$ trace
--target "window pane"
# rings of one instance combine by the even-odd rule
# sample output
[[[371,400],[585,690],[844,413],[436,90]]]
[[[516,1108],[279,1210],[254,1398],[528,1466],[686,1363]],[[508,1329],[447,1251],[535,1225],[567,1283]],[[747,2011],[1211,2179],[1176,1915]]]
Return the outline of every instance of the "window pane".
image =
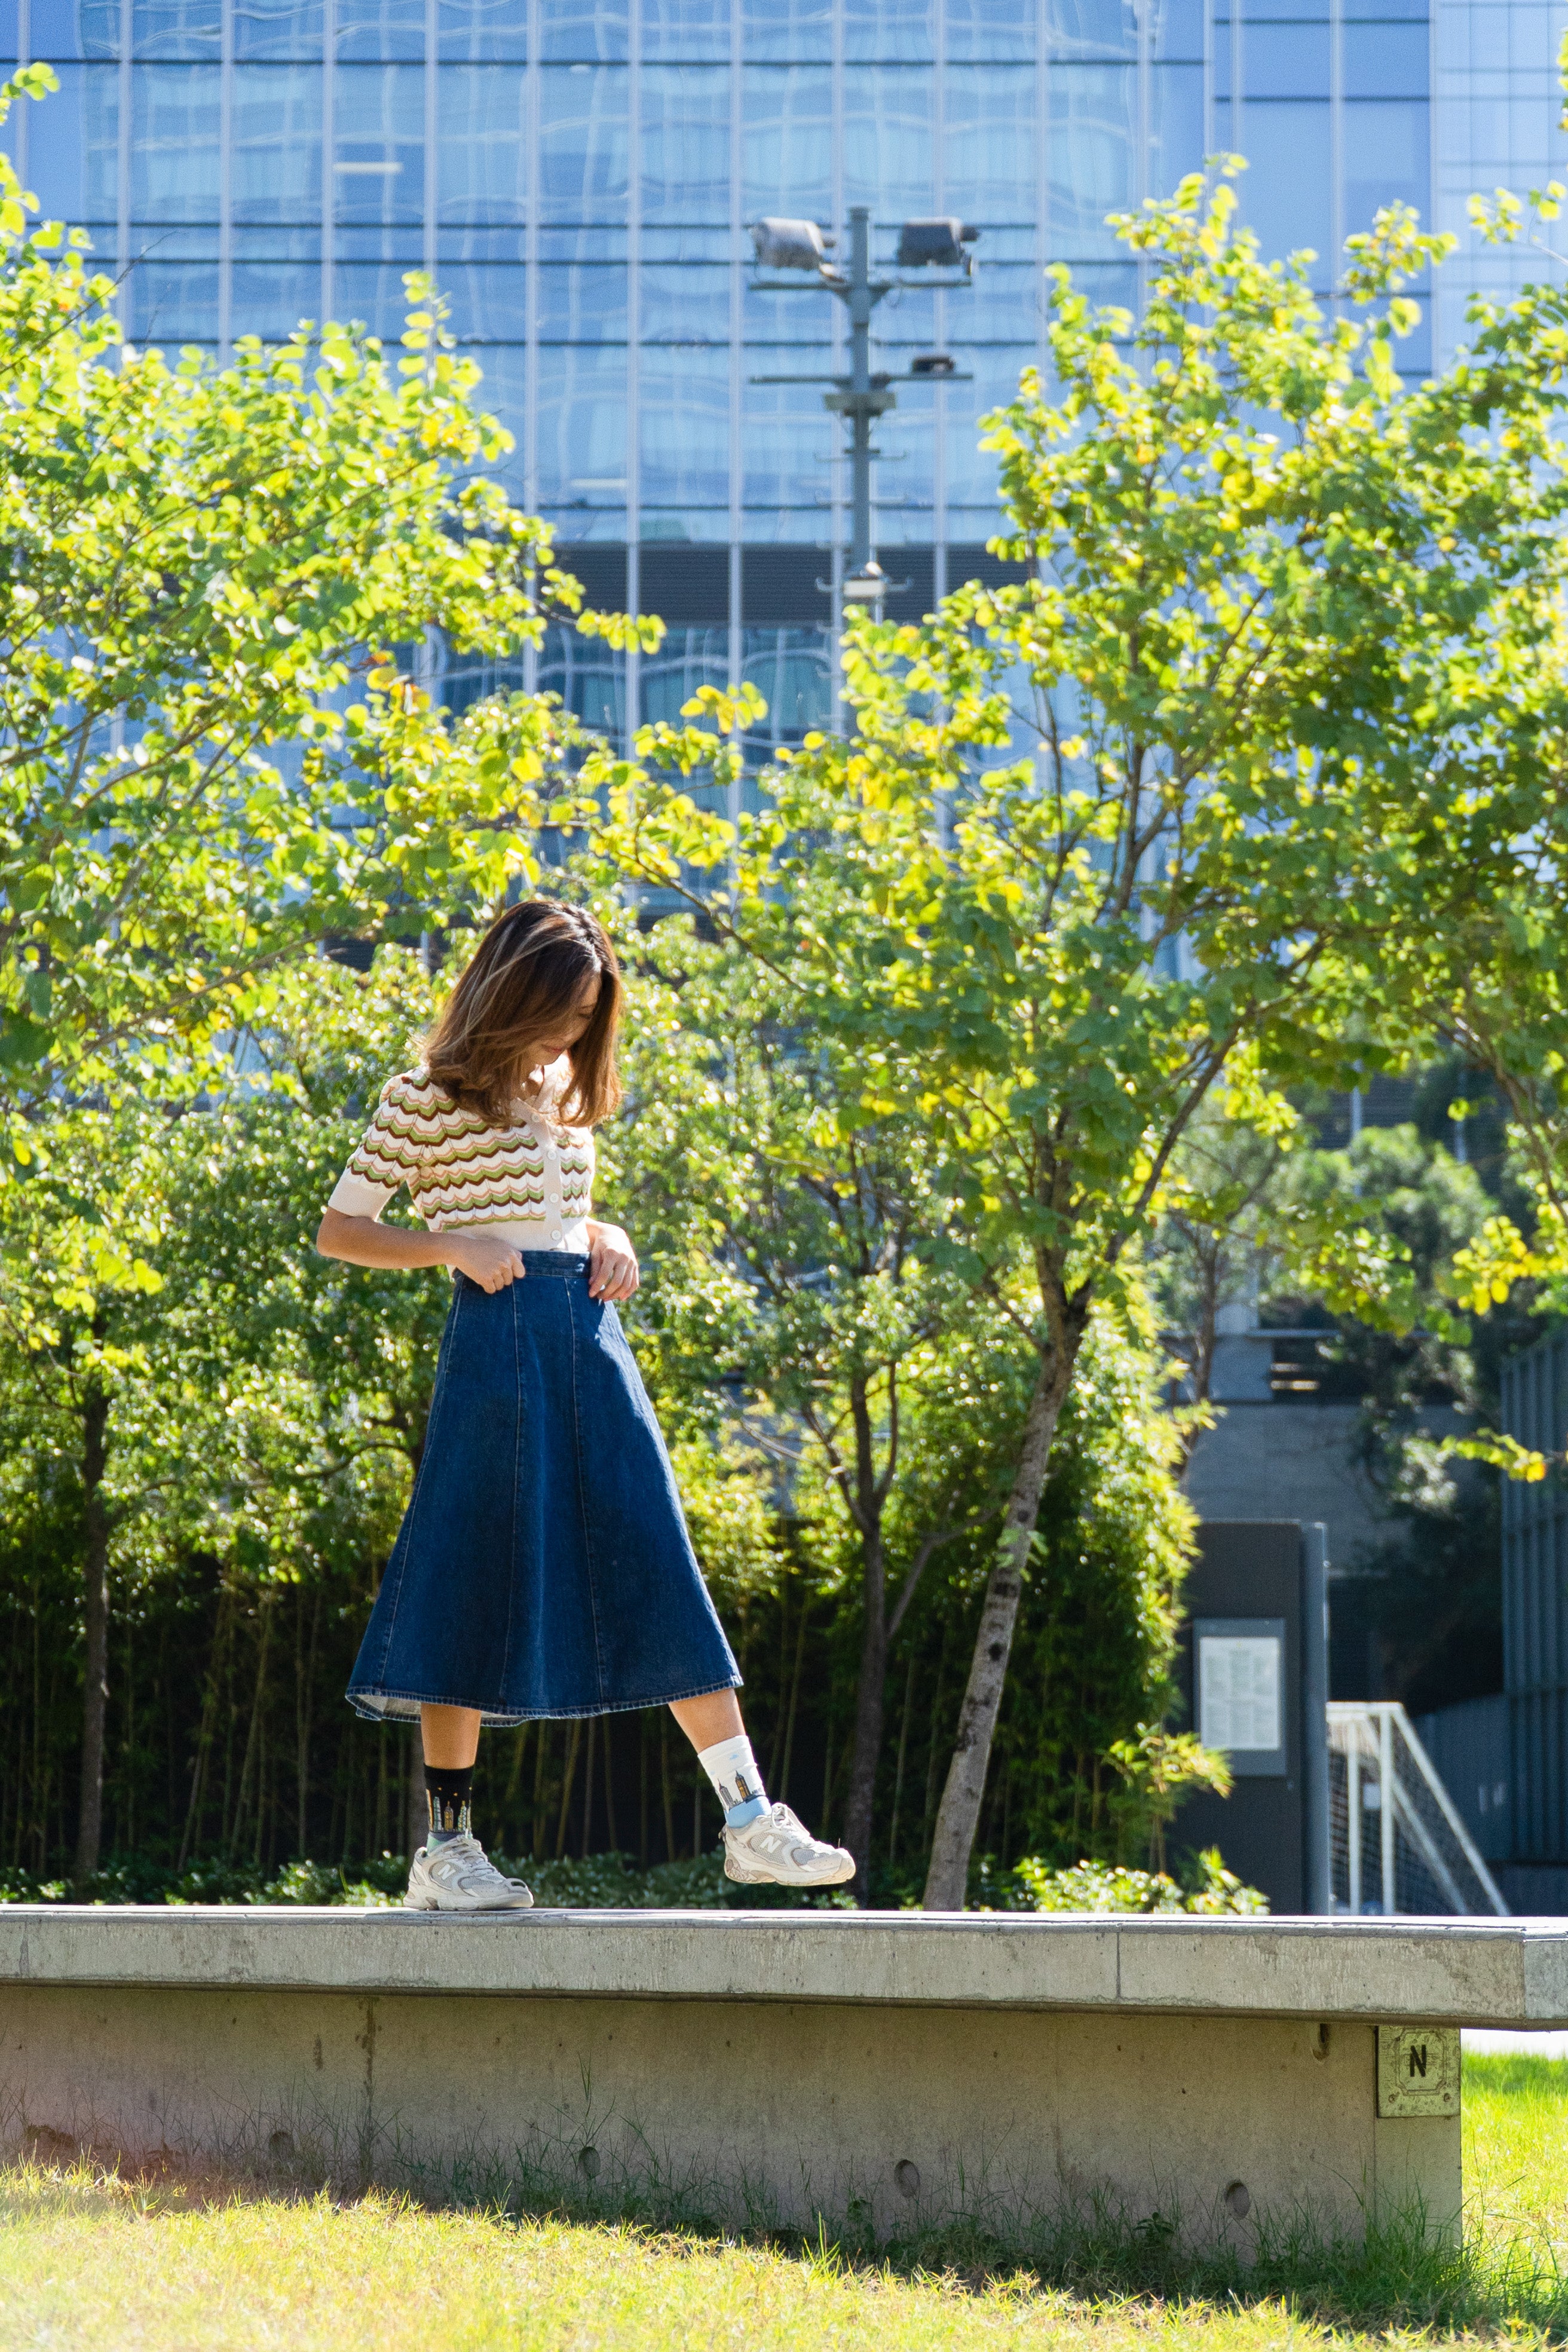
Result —
[[[1089,59],[1136,59],[1138,52],[1137,20],[1132,0],[1049,0],[1047,21],[1048,50],[1053,57]]]
[[[747,68],[743,80],[742,204],[745,218],[764,215],[830,220],[832,201],[831,173],[832,78],[826,71]]]
[[[543,216],[567,222],[626,218],[627,188],[626,74],[622,67],[548,68],[541,73],[542,199]]]
[[[1062,65],[1052,72],[1049,82],[1051,119],[1048,157],[1050,177],[1049,249],[1052,258],[1071,259],[1114,253],[1115,238],[1104,224],[1106,214],[1132,206],[1136,193],[1135,131],[1137,95],[1135,69],[1115,66]]]
[[[57,61],[81,59],[111,60],[119,55],[120,11],[117,0],[31,0],[29,46],[33,58]]]
[[[1203,61],[1205,54],[1204,29],[1204,0],[1155,0],[1151,34],[1152,54],[1156,59]]]
[[[1331,236],[1330,196],[1330,113],[1327,104],[1273,102],[1247,107],[1242,148],[1250,157],[1250,168],[1237,184],[1243,217],[1258,231],[1265,256],[1277,258],[1301,247],[1310,247],[1321,257],[1329,257]]]
[[[1203,67],[1163,65],[1151,69],[1151,145],[1147,169],[1147,193],[1155,196],[1172,194],[1183,176],[1203,169],[1205,157]]]
[[[746,59],[828,62],[832,54],[832,0],[742,0],[743,52]]]
[[[1294,25],[1247,25],[1244,31],[1242,47],[1246,96],[1259,99],[1327,99],[1330,93],[1330,38],[1327,26]]]
[[[641,216],[646,223],[683,222],[727,225],[729,217],[729,72],[724,67],[689,66],[685,68],[649,66],[642,75]]]
[[[522,61],[526,55],[526,11],[516,0],[439,0],[437,17],[437,55],[443,59],[456,62]]]
[[[1347,26],[1344,32],[1345,95],[1350,99],[1426,98],[1428,90],[1429,49],[1427,26],[1424,24]]]
[[[302,319],[319,320],[321,314],[321,278],[318,265],[300,263],[236,262],[232,271],[231,331],[236,339],[252,334],[269,341],[285,341]]]
[[[845,53],[847,62],[880,62],[910,64],[931,60],[934,56],[933,0],[845,0]]]
[[[490,262],[481,266],[447,264],[439,271],[439,285],[448,302],[450,330],[461,341],[522,340],[526,334],[525,272],[521,264]]]
[[[336,0],[334,21],[339,60],[422,60],[425,50],[425,0]]]
[[[640,331],[643,341],[686,344],[727,343],[729,333],[730,272],[726,266],[710,264],[645,266],[641,273]]]
[[[540,351],[537,403],[538,462],[541,502],[554,507],[605,508],[624,504],[626,494],[626,354],[623,349],[564,349],[556,347]]]
[[[132,17],[132,56],[139,58],[217,61],[220,53],[221,38],[220,11],[216,0],[135,0]]]
[[[1344,110],[1343,152],[1345,174],[1344,217],[1346,235],[1370,228],[1377,210],[1397,201],[1411,205],[1426,216],[1431,205],[1428,147],[1428,108],[1424,102],[1360,102],[1348,103]]]
[[[366,264],[337,262],[333,274],[333,307],[338,320],[362,324],[385,342],[396,342],[403,331],[409,304],[403,281],[407,265],[393,263]]]
[[[648,60],[699,60],[727,61],[730,55],[730,12],[728,6],[715,6],[712,0],[643,0],[641,55]]]
[[[819,393],[805,385],[758,385],[743,381],[742,425],[742,500],[749,509],[826,502],[830,485],[829,460],[842,436],[840,424],[822,411]],[[744,373],[827,372],[832,361],[827,347],[802,346],[790,353],[788,370],[780,365],[780,354],[767,351],[746,353]]]
[[[946,310],[948,343],[956,350],[973,343],[1016,343],[1034,338],[1041,331],[1043,283],[1039,270],[1031,264],[982,262],[968,290],[949,297]]]
[[[101,225],[110,226],[108,251],[113,253],[113,224],[117,221],[118,122],[118,68],[110,66],[61,64],[57,70],[61,89],[47,101],[51,129],[47,140],[34,134],[30,144],[28,179],[39,200],[41,219],[64,220],[68,225]],[[95,242],[104,250],[101,236]]]
[[[322,0],[235,0],[236,56],[242,59],[319,59],[322,54],[323,26]]]
[[[568,62],[623,61],[628,54],[626,0],[548,0],[542,11],[542,56],[545,60]]]
[[[886,222],[930,215],[933,208],[931,77],[919,68],[879,66],[847,76],[844,100],[844,174],[846,205],[868,204],[876,219]]]
[[[539,299],[541,338],[549,341],[625,341],[627,331],[626,272],[623,265],[564,265],[547,263],[541,268]]]
[[[692,348],[676,354],[647,348],[640,359],[641,497],[644,507],[667,504],[674,508],[722,506],[728,501],[729,368],[728,352]]]
[[[1035,57],[1034,14],[1019,7],[1014,0],[947,0],[947,54],[950,60],[1031,62]]]
[[[492,415],[513,437],[513,450],[489,463],[486,471],[506,486],[512,499],[521,501],[523,494],[523,438],[527,389],[527,352],[520,346],[489,345],[464,354],[478,363],[482,375],[474,395],[476,414]]]
[[[132,69],[132,214],[137,222],[217,220],[219,201],[219,70],[216,67],[140,66]]]
[[[981,417],[1016,398],[1023,369],[1033,362],[1036,354],[1028,348],[976,352],[968,356],[977,380],[950,392],[947,430],[947,499],[952,505],[998,505],[996,453],[979,450]]]
[[[218,321],[218,272],[215,264],[142,261],[132,269],[129,291],[129,325],[132,338],[139,342],[174,348],[187,341],[216,341]]]
[[[437,217],[441,223],[481,226],[522,224],[526,217],[528,175],[525,140],[527,96],[523,68],[492,64],[483,67],[443,66],[438,72]]]
[[[831,713],[836,651],[826,630],[805,628],[765,628],[752,626],[742,632],[742,670],[745,679],[758,688],[767,706],[767,715],[752,740],[766,747],[783,742],[798,742],[805,732],[826,725]],[[822,576],[826,577],[831,560],[824,550]]]
[[[1034,76],[1007,67],[955,66],[948,69],[945,104],[947,125],[944,207],[978,226],[1031,220],[1035,206],[1037,145]]]
[[[249,65],[235,68],[233,198],[236,222],[319,222],[321,207],[321,75],[320,67]]]

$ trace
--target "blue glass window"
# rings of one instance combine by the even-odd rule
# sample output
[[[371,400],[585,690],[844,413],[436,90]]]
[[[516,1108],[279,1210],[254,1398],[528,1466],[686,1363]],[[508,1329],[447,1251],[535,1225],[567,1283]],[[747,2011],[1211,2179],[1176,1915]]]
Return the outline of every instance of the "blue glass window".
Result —
[[[319,320],[321,309],[321,278],[319,266],[301,262],[236,262],[233,269],[231,299],[231,331],[236,339],[252,334],[268,341],[285,341],[302,320]]]
[[[1045,285],[1041,271],[1031,264],[988,262],[983,257],[969,290],[949,298],[946,307],[946,341],[956,350],[973,343],[1016,343],[1037,338],[1041,327]]]
[[[1330,94],[1330,33],[1326,25],[1290,24],[1251,25],[1244,29],[1242,53],[1246,96],[1249,99],[1327,99]]]
[[[492,260],[479,266],[461,264],[443,266],[438,272],[440,288],[448,303],[450,330],[461,341],[521,341],[526,334],[525,269],[518,263],[505,264]]]
[[[545,341],[625,342],[627,331],[626,273],[624,266],[603,264],[566,265],[546,262],[540,269],[539,333]]]
[[[1359,102],[1347,103],[1344,111],[1344,216],[1346,235],[1370,228],[1377,210],[1398,200],[1414,206],[1425,215],[1430,209],[1428,107],[1423,102]]]
[[[742,97],[742,205],[745,218],[768,215],[830,220],[832,202],[832,76],[825,70],[749,68],[744,72]]]
[[[759,689],[768,708],[761,732],[764,745],[799,741],[805,732],[826,725],[831,712],[836,653],[826,630],[805,628],[764,628],[751,626],[742,632],[742,675]],[[824,577],[831,567],[826,548],[823,556]]]
[[[322,197],[321,115],[321,74],[320,67],[249,65],[236,67],[234,80],[234,150],[232,172],[234,218],[240,223],[305,222],[321,219]]]
[[[455,62],[521,62],[526,57],[527,9],[522,0],[439,0],[437,14],[437,55],[444,60]]]
[[[1327,20],[1330,13],[1328,0],[1246,0],[1245,16],[1247,27],[1259,20]]]
[[[1150,101],[1150,151],[1147,162],[1147,192],[1153,196],[1172,194],[1183,176],[1204,169],[1205,151],[1203,71],[1201,66],[1163,64],[1152,68]]]
[[[911,64],[930,61],[935,55],[933,16],[936,0],[844,0],[845,56],[847,63],[876,62]]]
[[[542,55],[544,60],[564,62],[619,62],[628,57],[626,0],[548,0],[542,11]]]
[[[642,74],[641,215],[644,223],[683,222],[727,225],[729,217],[729,72],[724,67],[700,66],[673,67],[648,66]]]
[[[344,61],[420,60],[425,53],[425,0],[335,0],[334,20],[338,58]]]
[[[743,53],[747,59],[826,63],[832,57],[832,0],[738,0],[742,10]]]
[[[847,76],[844,99],[844,193],[846,205],[868,204],[876,219],[889,222],[931,215],[934,202],[932,163],[933,135],[931,76],[918,68],[875,66]]]
[[[1018,6],[1016,0],[946,0],[946,55],[952,61],[1027,62],[1035,57],[1034,12]]]
[[[647,60],[728,61],[730,54],[730,7],[714,5],[714,0],[643,0],[641,17],[641,55]]]
[[[29,46],[32,57],[56,61],[114,59],[119,55],[120,13],[117,0],[31,0]]]
[[[424,210],[424,70],[416,66],[340,67],[336,78],[336,113],[332,178],[335,218],[345,223],[421,222]]]
[[[1429,81],[1429,35],[1426,24],[1347,24],[1343,36],[1345,95],[1351,99],[1426,98]]]
[[[627,79],[624,68],[600,66],[544,68],[541,75],[541,161],[542,203],[544,217],[565,221],[625,220],[627,198]]]
[[[520,345],[490,345],[464,355],[479,363],[481,378],[473,401],[478,414],[493,415],[513,438],[514,449],[489,464],[485,469],[507,487],[511,497],[520,503],[524,494],[522,468],[527,384],[527,353]]]
[[[977,67],[958,65],[948,68],[945,100],[946,131],[944,207],[978,226],[1032,220],[1035,209],[1038,144],[1034,77],[1005,66]]]
[[[1326,103],[1278,101],[1251,104],[1245,110],[1243,143],[1251,165],[1237,184],[1243,216],[1257,230],[1265,257],[1275,257],[1309,247],[1331,266],[1330,110]]]
[[[38,136],[35,126],[30,150],[28,178],[39,201],[41,218],[110,229],[107,250],[112,256],[112,227],[117,219],[119,93],[116,67],[62,63],[57,68],[60,89],[47,100],[51,131],[47,139]],[[105,248],[101,233],[94,239],[101,255]]]
[[[826,502],[830,488],[829,462],[842,437],[842,425],[823,411],[820,390],[804,385],[763,385],[743,382],[742,393],[742,498],[746,509],[756,509]],[[804,347],[787,356],[793,363],[786,369],[774,352],[746,352],[746,373],[827,372],[830,362],[826,351]]]
[[[1063,64],[1050,75],[1049,205],[1049,251],[1055,259],[1112,254],[1117,241],[1104,224],[1107,214],[1131,208],[1137,191],[1136,119],[1137,91],[1135,69],[1124,66]]]
[[[437,218],[443,224],[521,225],[526,220],[528,188],[526,76],[521,67],[490,64],[483,67],[447,65],[438,73]]]
[[[1204,0],[1156,0],[1151,28],[1151,53],[1155,59],[1203,62],[1205,55],[1204,28]]]
[[[135,341],[169,348],[185,343],[216,341],[218,324],[218,272],[215,264],[142,261],[132,270],[129,289],[129,328]]]
[[[681,706],[705,683],[723,684],[728,677],[728,630],[717,628],[671,627],[656,655],[643,656],[639,680],[644,723],[664,720],[678,725]]]
[[[949,393],[946,434],[947,497],[954,505],[997,505],[998,460],[994,452],[980,450],[980,418],[1016,399],[1023,369],[1033,363],[1037,353],[1028,346],[1010,350],[994,349],[966,355],[977,380]]]
[[[726,266],[715,264],[646,265],[641,272],[640,331],[643,341],[679,344],[727,344],[730,326],[730,271]]]
[[[138,222],[217,220],[220,186],[220,70],[215,66],[139,66],[132,68],[132,215]]]
[[[142,58],[217,61],[221,45],[221,16],[217,0],[135,0],[132,15],[132,57]]]
[[[1047,40],[1052,57],[1082,59],[1135,59],[1138,53],[1137,15],[1131,0],[1047,0]]]
[[[301,60],[320,59],[323,50],[323,0],[235,0],[234,15],[236,55],[238,59]]]
[[[551,347],[540,351],[536,407],[541,502],[555,507],[624,508],[626,487],[627,373],[625,349]]]
[[[333,270],[333,308],[338,320],[361,324],[386,342],[395,344],[402,333],[410,306],[404,283],[406,266],[395,263],[345,263],[340,260]]]
[[[692,348],[675,353],[650,348],[643,351],[640,362],[641,492],[643,506],[671,505],[678,512],[687,508],[723,506],[728,501],[729,359],[727,351]]]

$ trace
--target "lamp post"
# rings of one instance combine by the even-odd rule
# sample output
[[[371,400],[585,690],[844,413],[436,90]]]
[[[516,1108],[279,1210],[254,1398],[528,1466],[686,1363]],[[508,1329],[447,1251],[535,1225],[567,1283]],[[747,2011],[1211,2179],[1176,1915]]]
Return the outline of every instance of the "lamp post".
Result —
[[[752,229],[757,269],[809,272],[810,278],[753,278],[752,290],[784,292],[825,288],[844,303],[851,324],[849,375],[755,375],[753,383],[821,383],[828,386],[823,404],[848,424],[852,497],[850,569],[842,584],[845,601],[869,605],[879,613],[889,584],[874,557],[871,537],[871,463],[879,454],[871,440],[874,421],[898,404],[894,383],[966,380],[945,353],[921,355],[904,378],[870,371],[869,334],[873,310],[896,287],[956,289],[972,283],[972,247],[980,232],[954,217],[904,222],[894,268],[921,275],[881,277],[871,274],[869,208],[860,205],[850,209],[848,268],[843,270],[827,258],[826,249],[837,241],[811,220],[761,218]]]

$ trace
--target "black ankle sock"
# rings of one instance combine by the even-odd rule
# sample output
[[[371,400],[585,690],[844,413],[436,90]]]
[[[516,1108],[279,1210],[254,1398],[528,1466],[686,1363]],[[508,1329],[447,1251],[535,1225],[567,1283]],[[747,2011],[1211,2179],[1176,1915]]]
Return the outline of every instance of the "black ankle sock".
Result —
[[[426,1763],[425,1770],[431,1833],[446,1836],[471,1832],[471,1797],[472,1766],[461,1769],[437,1768]]]

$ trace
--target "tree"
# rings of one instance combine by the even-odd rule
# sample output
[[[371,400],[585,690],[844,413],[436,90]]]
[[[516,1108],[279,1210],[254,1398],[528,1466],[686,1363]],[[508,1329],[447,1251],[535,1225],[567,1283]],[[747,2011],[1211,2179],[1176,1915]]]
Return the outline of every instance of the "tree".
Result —
[[[714,921],[796,982],[802,1021],[860,1055],[866,1116],[922,1118],[965,1223],[951,1259],[977,1282],[1021,1248],[1035,1273],[1037,1371],[936,1831],[926,1901],[961,1904],[1052,1441],[1096,1301],[1116,1307],[1137,1245],[1157,1218],[1174,1150],[1221,1078],[1244,1118],[1287,1082],[1348,1083],[1367,1024],[1413,1022],[1379,986],[1387,930],[1428,920],[1427,879],[1458,856],[1485,863],[1496,821],[1453,762],[1427,762],[1413,804],[1409,761],[1419,711],[1440,685],[1449,740],[1460,737],[1462,688],[1506,669],[1552,604],[1554,556],[1513,512],[1523,394],[1514,381],[1403,396],[1390,342],[1415,317],[1397,288],[1445,248],[1396,207],[1355,247],[1348,283],[1368,319],[1325,323],[1310,299],[1304,257],[1266,267],[1231,220],[1231,194],[1194,181],[1119,227],[1152,275],[1142,323],[1093,309],[1060,272],[1051,328],[1054,397],[1032,376],[990,426],[1013,526],[1004,551],[1032,568],[1019,586],[961,589],[923,625],[853,627],[845,663],[854,736],[812,739],[774,777],[771,805],[737,831],[702,814],[658,768],[693,772],[713,747],[701,729],[646,730],[647,772],[615,778],[605,845],[627,870],[700,898]],[[721,731],[736,722],[723,698],[698,698]]]

